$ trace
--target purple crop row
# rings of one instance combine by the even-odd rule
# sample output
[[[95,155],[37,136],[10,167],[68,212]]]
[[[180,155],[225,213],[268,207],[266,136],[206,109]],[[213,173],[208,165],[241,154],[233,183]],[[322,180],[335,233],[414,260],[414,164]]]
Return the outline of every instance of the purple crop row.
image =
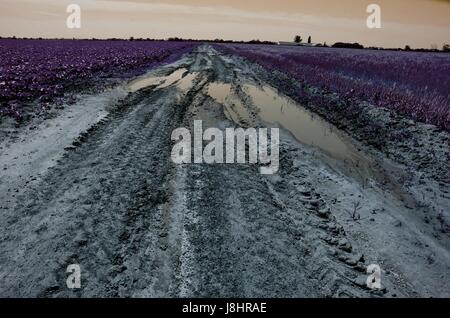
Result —
[[[254,45],[218,45],[217,48],[232,54],[237,54],[261,65],[271,70],[276,70],[286,73],[302,83],[318,88],[324,92],[338,94],[340,98],[353,102],[366,101],[376,106],[388,108],[400,114],[421,122],[433,124],[444,130],[450,131],[450,54],[398,52],[301,47],[285,47]],[[323,95],[321,99],[317,96],[310,96],[315,102],[319,101],[328,107],[332,107],[332,102]],[[308,93],[300,90],[297,94],[303,97]]]
[[[0,116],[11,116],[20,121],[26,114],[25,105],[35,102],[42,108],[46,108],[54,101],[68,92],[74,91],[93,86],[100,86],[109,78],[125,78],[140,74],[150,67],[165,62],[169,59],[191,50],[196,44],[184,42],[111,41],[82,41],[60,40],[20,40],[0,39],[0,103]]]

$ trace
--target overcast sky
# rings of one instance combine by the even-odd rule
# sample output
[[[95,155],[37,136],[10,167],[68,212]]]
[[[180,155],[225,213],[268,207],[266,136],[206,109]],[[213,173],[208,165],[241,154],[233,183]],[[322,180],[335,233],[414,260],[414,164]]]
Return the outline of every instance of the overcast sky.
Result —
[[[190,38],[249,40],[254,39],[291,41],[296,33],[306,38],[311,35],[314,42],[326,42],[331,44],[337,41],[358,42],[363,44],[390,47],[404,47],[407,43],[413,47],[429,47],[434,44],[441,48],[444,43],[450,43],[450,1],[442,0],[283,0],[92,0],[0,0],[0,36],[39,37],[76,37],[80,38],[135,37],[167,38],[176,36]],[[66,6],[72,3],[80,4],[82,11],[82,28],[78,30],[66,29]],[[369,3],[380,4],[382,11],[382,29],[368,29],[366,25],[367,14],[366,9]]]

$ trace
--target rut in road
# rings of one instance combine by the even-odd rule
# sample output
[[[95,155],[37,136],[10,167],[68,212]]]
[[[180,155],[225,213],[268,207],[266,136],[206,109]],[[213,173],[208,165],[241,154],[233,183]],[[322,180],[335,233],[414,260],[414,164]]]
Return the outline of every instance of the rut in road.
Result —
[[[296,297],[371,296],[365,285],[367,262],[362,254],[353,249],[343,228],[335,218],[327,201],[311,182],[311,177],[326,176],[321,167],[295,161],[297,156],[314,156],[291,138],[282,141],[280,171],[279,176],[261,176],[256,165],[174,165],[170,159],[172,131],[179,127],[192,127],[193,119],[202,119],[205,126],[222,127],[236,125],[224,113],[222,105],[208,94],[208,85],[220,81],[230,83],[236,91],[252,75],[209,47],[202,47],[171,67],[160,68],[160,78],[184,68],[180,78],[170,85],[165,86],[155,82],[132,93],[117,103],[107,118],[84,133],[40,182],[21,194],[19,204],[2,216],[8,227],[1,233],[0,280],[0,296],[75,297],[175,297],[180,296],[209,297]],[[82,265],[82,288],[76,292],[66,289],[66,267],[73,263]],[[240,118],[242,126],[253,124],[262,125],[255,111],[250,119]],[[406,295],[412,293],[407,285],[396,293]]]

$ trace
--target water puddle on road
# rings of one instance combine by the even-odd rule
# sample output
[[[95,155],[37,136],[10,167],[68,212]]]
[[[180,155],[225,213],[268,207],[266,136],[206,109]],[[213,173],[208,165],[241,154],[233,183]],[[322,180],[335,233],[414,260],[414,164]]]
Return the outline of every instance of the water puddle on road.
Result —
[[[211,83],[208,88],[208,95],[215,99],[220,104],[224,105],[224,111],[225,115],[228,119],[233,121],[238,124],[242,124],[242,121],[246,121],[250,122],[250,116],[248,110],[244,106],[241,101],[237,98],[232,96],[231,88],[231,84],[217,83]]]
[[[243,85],[244,92],[251,97],[255,106],[260,110],[259,115],[262,120],[269,123],[276,124],[287,130],[301,143],[319,148],[335,157],[344,160],[355,160],[356,149],[342,138],[337,129],[318,116],[301,107],[297,104],[287,98],[281,96],[273,89],[269,87],[263,87],[262,89],[252,85]]]
[[[190,90],[193,87],[195,79],[198,77],[199,73],[198,72],[194,72],[186,75],[178,81],[177,85],[176,85],[181,91],[186,92]]]
[[[359,156],[356,150],[349,142],[345,141],[337,129],[316,115],[308,111],[289,99],[280,95],[273,89],[269,87],[262,87],[262,88],[247,84],[243,86],[243,90],[250,98],[255,106],[259,111],[258,115],[263,122],[277,125],[288,131],[301,143],[319,148],[338,159],[356,161]],[[242,101],[232,92],[231,84],[217,83],[211,83],[208,88],[208,94],[216,100],[220,104],[224,105],[224,112],[228,119],[232,120],[240,125],[242,120],[250,120],[249,109],[243,105]]]
[[[288,98],[280,95],[276,90],[268,86],[262,87],[247,84],[242,87],[243,92],[247,95],[252,102],[252,106],[257,109],[257,116],[264,122],[278,126],[286,130],[292,134],[296,140],[303,144],[315,147],[321,150],[332,157],[350,165],[355,167],[357,174],[361,176],[373,176],[374,172],[372,171],[373,161],[362,153],[358,151],[352,143],[335,127],[318,116],[307,110]],[[208,88],[208,94],[216,100],[220,104],[224,105],[224,112],[227,118],[238,124],[242,124],[242,120],[252,122],[251,119],[249,106],[245,106],[242,101],[232,90],[231,84],[217,83],[211,83]]]
[[[166,76],[156,76],[152,75],[147,77],[147,76],[137,79],[129,84],[128,88],[131,92],[135,92],[146,87],[153,86],[157,86],[157,89],[165,88],[173,84],[183,78],[183,75],[188,71],[184,67],[173,72]]]
[[[384,163],[380,166],[375,160],[365,153],[358,150],[349,137],[348,137],[337,128],[292,100],[279,94],[276,90],[268,86],[260,87],[248,84],[243,85],[242,89],[253,105],[244,105],[242,100],[233,92],[230,84],[212,83],[208,89],[208,94],[224,107],[224,112],[228,119],[233,121],[239,125],[242,124],[242,119],[250,119],[250,108],[257,108],[257,116],[264,122],[278,126],[290,132],[300,143],[318,148],[333,158],[344,163],[348,173],[365,183],[369,178],[374,179],[391,189],[394,193],[407,202],[412,202],[408,194],[403,191],[402,187],[393,177],[392,172],[400,173],[399,169]]]
[[[359,179],[364,183],[369,179],[373,179],[384,185],[391,190],[399,198],[411,206],[414,204],[414,200],[408,193],[404,191],[402,185],[396,180],[395,175],[399,175],[404,174],[402,170],[394,165],[384,162],[380,165],[369,155],[363,152],[359,151],[349,137],[345,136],[340,130],[323,119],[297,104],[293,101],[286,97],[281,96],[275,89],[267,86],[260,88],[253,85],[244,85],[243,90],[252,100],[254,104],[259,110],[258,115],[262,120],[269,123],[276,124],[287,130],[300,142],[320,149],[332,157],[345,163],[350,174]]]

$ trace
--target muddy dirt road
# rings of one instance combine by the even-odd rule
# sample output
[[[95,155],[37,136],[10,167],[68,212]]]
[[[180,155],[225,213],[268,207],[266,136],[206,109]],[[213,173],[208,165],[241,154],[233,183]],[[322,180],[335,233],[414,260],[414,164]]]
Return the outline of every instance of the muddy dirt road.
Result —
[[[209,46],[203,46],[175,63],[162,67],[100,96],[86,98],[62,115],[41,124],[34,130],[21,132],[1,144],[0,219],[0,297],[346,297],[450,296],[450,258],[448,236],[439,236],[431,225],[423,222],[420,209],[410,208],[415,201],[392,181],[380,186],[383,171],[372,156],[365,153],[364,147],[259,79],[252,66],[241,60],[222,55]],[[207,165],[199,164],[174,165],[170,160],[172,131],[179,127],[192,128],[195,119],[202,119],[204,127],[281,127],[280,170],[277,175],[261,176],[258,165],[240,164]],[[381,266],[383,290],[374,292],[366,287],[366,269],[371,263]],[[66,269],[69,264],[80,264],[82,272],[82,289],[70,291],[66,286]],[[350,214],[356,208],[361,220],[353,220]]]

